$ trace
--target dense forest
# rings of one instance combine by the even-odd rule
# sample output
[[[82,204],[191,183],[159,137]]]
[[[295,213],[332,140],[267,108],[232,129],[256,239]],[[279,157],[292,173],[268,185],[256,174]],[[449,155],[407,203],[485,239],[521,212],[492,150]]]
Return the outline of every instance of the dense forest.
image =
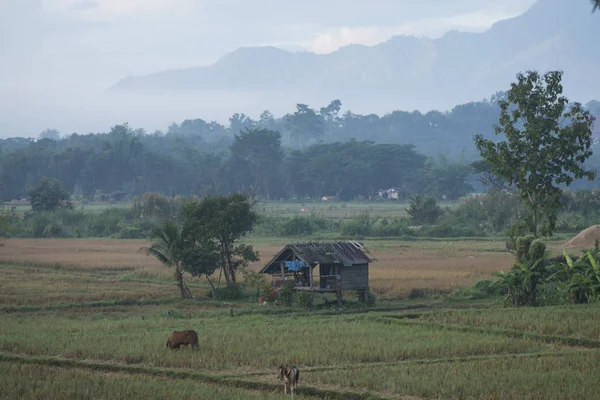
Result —
[[[490,99],[456,106],[449,112],[431,111],[427,113],[395,111],[383,116],[340,113],[342,103],[337,99],[319,110],[300,103],[294,112],[277,118],[265,110],[257,121],[238,112],[229,119],[229,126],[197,119],[171,124],[166,132],[157,131],[150,133],[131,127],[126,123],[115,125],[106,133],[71,134],[61,137],[60,133],[51,129],[42,132],[38,139],[15,137],[0,140],[0,202],[27,197],[27,189],[45,176],[57,178],[74,199],[123,201],[147,192],[159,192],[169,196],[182,195],[202,196],[255,190],[268,199],[305,197],[338,196],[344,200],[373,198],[379,189],[398,188],[402,199],[422,193],[440,199],[457,199],[470,192],[483,190],[471,163],[479,158],[472,137],[478,132],[491,139],[499,116],[498,99],[506,94],[499,92]],[[596,115],[600,115],[600,101],[585,104]],[[580,181],[571,188],[592,188],[593,182]],[[595,156],[588,161],[592,166],[600,165],[600,159]]]

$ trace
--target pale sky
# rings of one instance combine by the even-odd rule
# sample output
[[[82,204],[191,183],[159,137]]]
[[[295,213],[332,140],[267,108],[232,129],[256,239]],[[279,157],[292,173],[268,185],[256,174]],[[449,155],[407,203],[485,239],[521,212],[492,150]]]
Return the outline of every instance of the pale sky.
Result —
[[[206,65],[241,46],[272,45],[291,50],[303,49],[325,54],[350,43],[370,45],[384,41],[396,34],[411,34],[437,38],[450,29],[481,32],[498,20],[520,14],[533,4],[535,0],[307,0],[299,1],[277,0],[0,0],[0,136],[13,135],[2,130],[8,118],[1,109],[8,96],[13,109],[27,105],[53,108],[65,98],[75,99],[81,94],[92,95],[103,91],[120,79],[129,75],[142,75],[167,69],[192,67]],[[16,123],[10,123],[11,129],[20,128]],[[45,124],[40,120],[34,129]]]

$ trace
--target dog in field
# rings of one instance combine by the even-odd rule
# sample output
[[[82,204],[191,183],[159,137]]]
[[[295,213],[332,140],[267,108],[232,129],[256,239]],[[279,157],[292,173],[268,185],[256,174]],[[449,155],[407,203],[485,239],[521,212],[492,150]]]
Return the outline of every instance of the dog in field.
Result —
[[[299,369],[294,365],[280,365],[278,368],[278,376],[281,381],[284,382],[284,394],[288,394],[287,393],[288,386],[290,388],[291,394],[293,398],[294,392],[299,381]]]
[[[166,346],[172,349],[178,349],[182,346],[189,346],[198,349],[198,335],[196,331],[192,330],[185,330],[183,331],[173,331],[169,337],[168,337]]]

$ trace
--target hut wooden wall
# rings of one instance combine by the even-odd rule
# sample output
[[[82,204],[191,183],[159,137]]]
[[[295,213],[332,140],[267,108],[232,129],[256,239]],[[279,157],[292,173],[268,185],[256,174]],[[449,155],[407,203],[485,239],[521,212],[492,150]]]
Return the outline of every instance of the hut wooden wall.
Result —
[[[369,280],[368,277],[368,264],[360,264],[350,267],[340,267],[341,275],[341,279],[342,289],[347,290],[354,290],[367,289]]]

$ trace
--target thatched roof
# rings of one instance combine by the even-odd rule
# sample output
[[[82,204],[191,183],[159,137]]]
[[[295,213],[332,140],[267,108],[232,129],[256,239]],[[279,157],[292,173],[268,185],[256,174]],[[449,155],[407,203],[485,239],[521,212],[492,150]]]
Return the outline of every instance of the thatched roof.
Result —
[[[280,272],[280,262],[291,260],[293,255],[310,265],[325,264],[340,264],[347,267],[355,265],[368,263],[375,260],[366,255],[364,251],[368,252],[361,243],[353,241],[340,241],[336,242],[315,242],[295,243],[286,245],[275,257],[260,270],[260,273],[264,273],[275,274]]]

